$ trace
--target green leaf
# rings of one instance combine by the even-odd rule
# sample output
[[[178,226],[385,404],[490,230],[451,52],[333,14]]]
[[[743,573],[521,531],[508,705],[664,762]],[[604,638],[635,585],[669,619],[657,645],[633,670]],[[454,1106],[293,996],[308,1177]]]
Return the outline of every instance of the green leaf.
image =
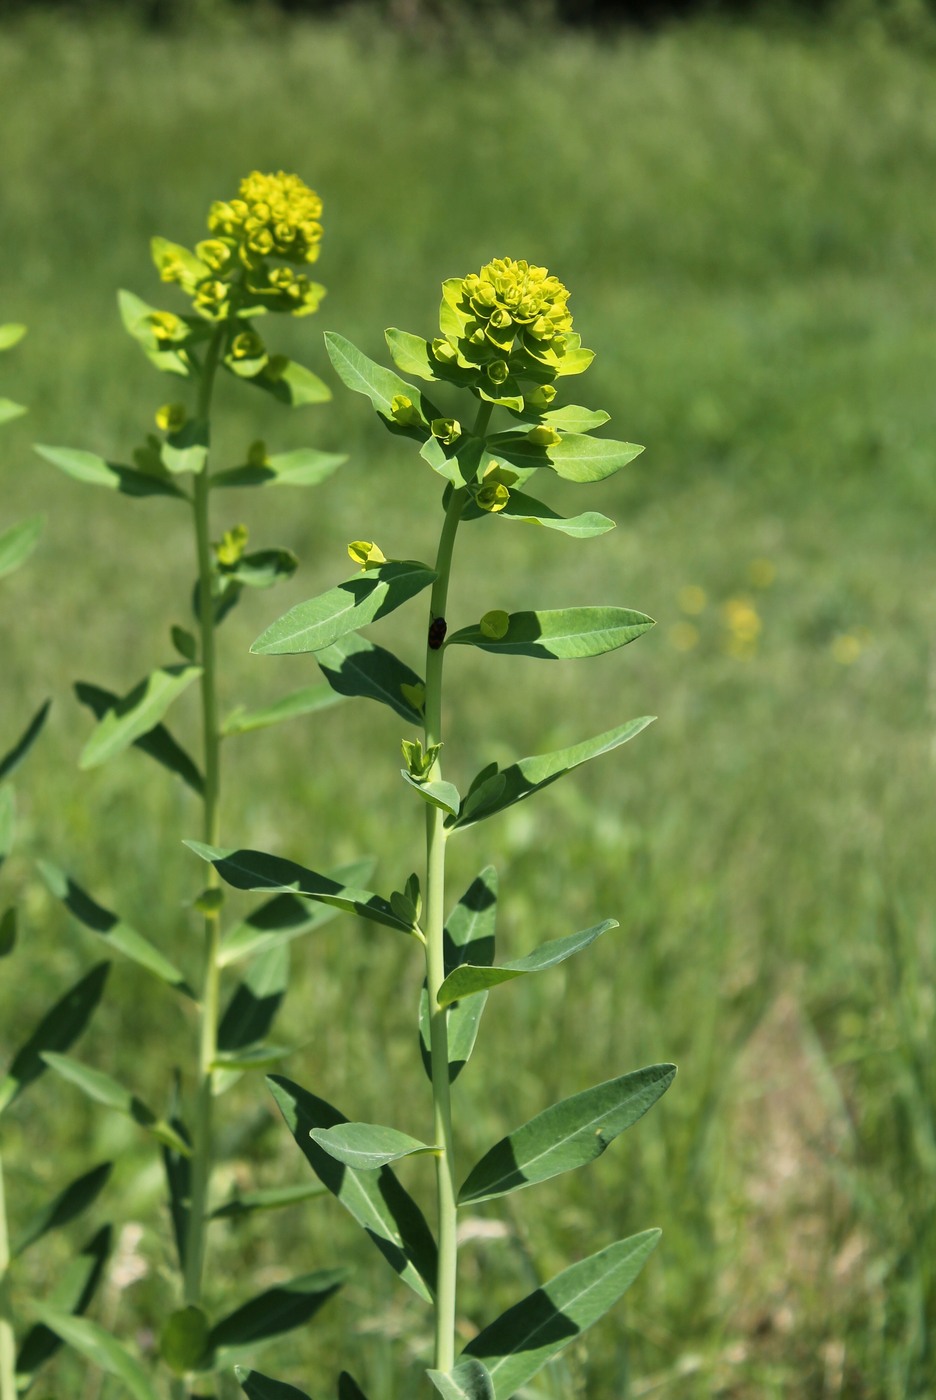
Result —
[[[185,492],[168,477],[141,471],[136,468],[110,462],[92,453],[80,450],[35,444],[35,451],[44,458],[78,481],[101,486],[135,497],[167,496],[185,499]]]
[[[354,1379],[348,1372],[342,1372],[339,1377],[338,1390],[338,1400],[368,1400]]]
[[[162,1157],[167,1186],[170,1217],[180,1272],[185,1273],[189,1227],[189,1213],[191,1197],[191,1137],[180,1115],[180,1076],[178,1070],[174,1072],[172,1092],[166,1117],[171,1127],[186,1145],[186,1153],[181,1153],[166,1145],[162,1146]]]
[[[193,633],[177,625],[173,625],[170,630],[171,641],[175,649],[186,661],[195,662],[198,652],[198,644]]]
[[[272,1379],[258,1372],[235,1366],[235,1374],[242,1388],[250,1400],[310,1400],[306,1393],[293,1386]]]
[[[192,418],[187,420],[179,430],[168,434],[161,448],[161,459],[168,472],[174,476],[187,473],[197,474],[204,468],[209,448],[209,424],[203,420]]]
[[[394,914],[388,902],[369,891],[346,886],[328,876],[307,869],[291,861],[253,850],[220,850],[192,841],[186,841],[187,845],[204,859],[214,864],[224,880],[236,888],[254,891],[272,890],[283,893],[295,893],[384,925],[410,933],[410,927]]]
[[[302,688],[265,707],[250,712],[240,707],[225,720],[221,731],[224,736],[238,735],[274,725],[287,720],[327,709],[340,702],[341,696],[335,693],[330,685],[321,684]]]
[[[591,410],[578,405],[566,405],[556,409],[551,409],[537,413],[527,407],[513,415],[522,424],[525,432],[534,426],[545,425],[560,431],[584,434],[610,421],[610,416],[605,410]]]
[[[427,341],[421,337],[395,328],[388,328],[385,332],[385,341],[396,366],[405,373],[430,381],[437,381],[436,363],[431,356]]]
[[[119,290],[118,302],[121,319],[126,330],[140,345],[149,360],[160,370],[186,377],[190,374],[190,363],[187,354],[175,348],[160,348],[172,343],[157,341],[153,328],[146,319],[157,310],[129,291]]]
[[[5,1078],[0,1084],[0,1113],[20,1093],[45,1072],[46,1065],[42,1057],[47,1051],[63,1051],[69,1048],[84,1030],[100,999],[110,968],[109,963],[103,962],[96,965],[61,998],[38,1024],[30,1037],[15,1055]]]
[[[676,1065],[660,1063],[605,1082],[555,1104],[498,1142],[472,1169],[459,1192],[457,1204],[478,1203],[545,1180],[590,1162],[600,1156],[617,1136],[641,1118],[668,1088],[676,1074]]]
[[[24,406],[6,398],[0,397],[0,425],[3,425],[23,415],[28,411]]]
[[[476,966],[490,966],[494,958],[498,876],[493,866],[487,866],[476,878],[462,896],[447,920],[444,932],[444,968],[447,977],[469,960]],[[487,996],[485,990],[446,1007],[446,1017],[450,1083],[454,1082],[469,1059],[474,1047]],[[431,1078],[430,1032],[428,991],[424,982],[420,997],[419,1026],[422,1058],[427,1075]]]
[[[437,473],[458,488],[475,478],[482,460],[491,460],[481,439],[465,433],[455,443],[446,445],[433,436],[426,441],[420,451],[420,455]]]
[[[586,512],[570,518],[563,517],[543,503],[523,493],[511,488],[509,499],[502,510],[494,514],[494,519],[533,524],[554,530],[575,538],[590,538],[606,533],[615,527],[615,522],[598,512]]]
[[[12,527],[0,535],[0,577],[10,574],[21,566],[36,548],[42,530],[43,520],[42,515],[36,515]]]
[[[626,723],[580,744],[546,754],[523,759],[503,770],[483,770],[464,799],[459,817],[452,825],[462,828],[493,815],[541,790],[583,763],[614,749],[636,736],[652,722],[654,717],[646,716]]]
[[[557,965],[587,947],[608,930],[619,926],[617,920],[609,919],[584,931],[546,942],[524,957],[495,967],[488,964],[477,965],[466,962],[456,966],[445,978],[438,991],[438,1004],[444,1007],[516,978],[545,970]]]
[[[446,1400],[495,1400],[495,1390],[489,1373],[483,1362],[470,1358],[458,1363],[450,1373],[443,1373],[436,1370],[429,1370],[427,1374],[437,1390]]]
[[[332,689],[342,696],[370,698],[385,704],[407,721],[419,725],[423,722],[423,711],[415,707],[412,696],[424,690],[424,683],[417,674],[390,652],[352,631],[333,644],[316,652],[315,659]]]
[[[548,659],[582,658],[604,654],[631,642],[654,625],[653,620],[640,612],[605,605],[601,607],[580,607],[543,611],[525,611],[510,614],[507,628],[502,636],[492,637],[479,624],[461,629],[447,638],[447,645],[472,645],[491,652]]]
[[[202,674],[202,667],[180,664],[160,668],[153,672],[107,710],[85,745],[80,758],[80,768],[87,770],[108,760],[156,727],[173,702]]]
[[[160,1120],[141,1099],[110,1076],[100,1071],[95,1070],[68,1056],[43,1051],[42,1058],[46,1064],[92,1099],[130,1119],[149,1132],[159,1141],[183,1155],[190,1155],[190,1147],[184,1138],[164,1120]]]
[[[0,326],[0,352],[6,351],[14,346],[25,336],[27,329],[25,325],[17,323],[5,323]]]
[[[136,1400],[161,1400],[143,1366],[113,1335],[96,1323],[45,1305],[34,1305],[34,1312],[45,1325],[100,1369],[118,1378]]]
[[[199,796],[204,795],[204,780],[196,764],[164,725],[158,724],[132,742],[135,747],[178,776]],[[80,702],[91,709],[96,718],[100,720],[119,705],[121,699],[113,692],[86,682],[77,682],[74,687],[76,696]]]
[[[94,1203],[108,1179],[114,1164],[105,1161],[72,1182],[26,1223],[11,1252],[15,1257],[20,1255],[50,1230],[61,1228]]]
[[[13,785],[0,786],[0,866],[11,852],[15,836],[15,795]]]
[[[316,652],[331,646],[346,635],[390,613],[430,585],[437,575],[428,566],[417,561],[395,561],[355,576],[323,594],[297,605],[270,626],[252,645],[251,653],[272,655]]]
[[[289,949],[283,944],[269,949],[254,960],[243,979],[235,988],[218,1026],[217,1049],[225,1056],[262,1041],[267,1035],[285,996],[289,979]]]
[[[457,817],[460,805],[460,796],[454,784],[441,780],[418,782],[405,769],[401,769],[401,775],[406,783],[414,788],[427,803],[440,809],[453,818]]]
[[[15,906],[9,906],[0,917],[0,958],[9,956],[15,949],[17,938],[17,912]]]
[[[322,927],[336,917],[338,910],[330,906],[315,905],[292,894],[279,894],[261,905],[226,934],[221,946],[218,962],[222,968],[244,957],[249,957]],[[358,880],[368,878],[373,868],[373,861],[363,860],[339,868],[329,875],[340,884],[356,886]]]
[[[215,1324],[209,1333],[209,1346],[216,1356],[216,1364],[227,1365],[231,1357],[264,1341],[289,1331],[309,1321],[342,1285],[349,1275],[349,1270],[338,1268],[317,1270],[292,1279],[274,1287],[255,1297]]]
[[[237,1218],[254,1212],[276,1210],[304,1202],[328,1194],[325,1186],[317,1182],[312,1182],[287,1187],[275,1188],[240,1194],[211,1212],[211,1219],[230,1218]]]
[[[625,466],[644,450],[642,446],[608,439],[594,438],[586,434],[566,433],[558,444],[546,448],[527,442],[525,434],[511,431],[490,435],[486,441],[487,448],[497,459],[522,468],[538,467],[552,469],[562,478],[581,483],[595,482],[605,479]]]
[[[264,589],[271,587],[281,580],[292,576],[298,566],[298,559],[291,550],[281,547],[274,547],[243,555],[236,565],[224,571],[224,578],[249,587]]]
[[[295,361],[276,356],[259,373],[245,381],[268,393],[277,400],[294,408],[330,402],[332,395],[329,386],[309,369]]]
[[[37,739],[43,727],[51,705],[51,700],[46,700],[30,721],[26,729],[11,750],[0,759],[0,782],[9,777],[22,762]]]
[[[371,360],[346,339],[333,332],[325,332],[326,349],[335,369],[344,384],[353,391],[366,395],[390,430],[423,442],[428,436],[428,427],[406,426],[396,423],[391,414],[391,400],[400,395],[408,397],[427,424],[440,415],[435,406],[412,385],[393,372]]]
[[[92,1301],[104,1271],[111,1244],[111,1227],[105,1224],[77,1255],[65,1264],[58,1277],[58,1282],[50,1297],[50,1302],[57,1310],[80,1316]],[[18,1389],[23,1390],[28,1388],[39,1368],[55,1354],[63,1343],[58,1335],[42,1324],[37,1324],[27,1332],[16,1360],[16,1374]]]
[[[207,1358],[209,1323],[206,1315],[200,1307],[189,1305],[173,1311],[167,1319],[160,1336],[160,1355],[175,1376],[183,1376],[188,1372],[199,1368]]]
[[[323,481],[348,459],[346,455],[324,452],[309,448],[301,448],[286,453],[270,455],[261,465],[246,464],[212,474],[210,481],[211,488],[253,487],[262,485],[313,486]]]
[[[556,1354],[600,1319],[631,1285],[659,1239],[661,1231],[652,1229],[618,1242],[569,1267],[505,1313],[470,1342],[462,1355],[479,1359],[486,1365],[493,1383],[496,1400],[509,1400]]]
[[[116,915],[99,904],[65,872],[50,862],[39,861],[39,869],[51,893],[62,902],[78,922],[106,939],[109,945],[188,997],[196,1000],[196,995],[186,981],[181,971],[148,940]]]
[[[438,1152],[439,1150],[391,1127],[357,1122],[348,1122],[325,1129],[312,1129],[311,1138],[338,1162],[359,1171],[376,1171],[391,1162],[410,1156]]]
[[[417,1205],[400,1185],[391,1168],[386,1166],[375,1172],[359,1172],[335,1161],[311,1137],[312,1130],[332,1128],[348,1121],[336,1109],[283,1077],[271,1076],[268,1080],[272,1093],[298,1145],[320,1180],[340,1201],[361,1226],[400,1278],[428,1303],[432,1301],[436,1282],[437,1262],[436,1247],[428,1226]]]

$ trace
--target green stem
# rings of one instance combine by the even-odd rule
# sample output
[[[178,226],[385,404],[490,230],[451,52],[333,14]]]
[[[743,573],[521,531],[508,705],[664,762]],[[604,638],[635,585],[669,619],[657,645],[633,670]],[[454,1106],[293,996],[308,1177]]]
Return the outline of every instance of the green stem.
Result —
[[[430,1040],[435,1143],[442,1149],[436,1159],[439,1261],[435,1317],[434,1364],[437,1370],[450,1371],[454,1363],[457,1252],[456,1231],[456,1192],[446,1014],[437,1004],[437,994],[445,975],[444,952],[445,850],[444,813],[437,807],[426,804],[427,868],[425,925],[427,982],[430,1014]],[[430,600],[431,619],[444,618],[455,535],[469,493],[465,488],[452,491],[440,540],[435,568],[437,574]],[[442,675],[444,648],[428,646],[426,660],[425,747],[442,743]],[[430,776],[435,779],[441,776],[441,766],[437,758]]]
[[[0,1400],[16,1400],[15,1365],[15,1340],[8,1291],[8,1272],[10,1257],[3,1177],[2,1162],[0,1157]]]
[[[205,914],[204,958],[199,1028],[199,1053],[191,1166],[191,1186],[185,1261],[184,1298],[187,1305],[200,1305],[205,1256],[208,1196],[212,1163],[212,1064],[216,1058],[219,1005],[219,965],[220,915],[216,909]],[[217,846],[220,840],[220,738],[218,722],[213,575],[209,517],[210,478],[207,459],[194,481],[194,509],[199,581],[199,615],[204,769],[203,838],[206,844]],[[204,358],[196,414],[200,422],[209,422],[212,392],[225,332],[223,324],[217,327]],[[220,878],[213,865],[208,867],[207,888],[220,887]]]

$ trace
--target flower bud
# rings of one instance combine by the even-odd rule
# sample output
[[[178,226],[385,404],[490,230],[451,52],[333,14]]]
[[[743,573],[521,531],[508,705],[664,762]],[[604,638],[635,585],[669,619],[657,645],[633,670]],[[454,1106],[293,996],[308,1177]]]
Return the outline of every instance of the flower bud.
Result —
[[[364,570],[375,568],[387,562],[386,557],[378,546],[373,541],[363,540],[355,540],[348,545],[348,553],[351,559]]]
[[[420,426],[424,422],[419,410],[408,396],[400,394],[392,399],[390,409],[392,418],[402,426]]]
[[[184,426],[188,419],[188,413],[185,405],[177,402],[164,404],[156,411],[155,420],[157,427],[161,430],[168,433],[175,433],[181,430]]]
[[[555,446],[561,442],[561,435],[553,428],[545,424],[541,424],[531,429],[526,436],[526,440],[533,445],[545,448]]]
[[[500,482],[492,481],[481,485],[475,494],[475,501],[480,508],[491,513],[496,513],[503,510],[508,502],[510,494],[508,488]]]
[[[262,339],[255,331],[244,331],[233,338],[230,349],[234,359],[257,359],[265,353],[265,345]]]
[[[218,564],[223,569],[233,568],[238,563],[242,556],[248,540],[248,528],[240,523],[224,533],[220,542],[215,543],[213,547]]]
[[[430,425],[431,434],[447,446],[455,442],[462,433],[462,429],[458,420],[447,418],[433,419]]]

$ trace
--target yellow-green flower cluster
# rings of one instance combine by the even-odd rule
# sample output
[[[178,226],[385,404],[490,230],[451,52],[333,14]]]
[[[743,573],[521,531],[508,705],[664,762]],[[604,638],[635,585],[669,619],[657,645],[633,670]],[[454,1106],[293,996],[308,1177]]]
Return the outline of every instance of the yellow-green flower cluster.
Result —
[[[177,283],[192,298],[196,310],[209,320],[220,320],[246,310],[286,311],[296,316],[316,311],[325,290],[297,268],[312,263],[318,259],[322,234],[320,197],[295,174],[253,172],[241,181],[237,198],[213,203],[207,220],[210,237],[198,243],[193,252],[164,240],[155,240],[154,253],[163,281]]]
[[[578,349],[579,339],[572,336],[572,316],[568,309],[569,290],[545,268],[506,257],[487,263],[478,273],[444,282],[440,324],[443,335],[432,343],[433,355],[440,366],[474,371],[475,384],[490,398],[517,394],[517,381],[528,380],[543,387],[564,371],[563,361],[569,349]],[[548,402],[552,394],[541,395]]]

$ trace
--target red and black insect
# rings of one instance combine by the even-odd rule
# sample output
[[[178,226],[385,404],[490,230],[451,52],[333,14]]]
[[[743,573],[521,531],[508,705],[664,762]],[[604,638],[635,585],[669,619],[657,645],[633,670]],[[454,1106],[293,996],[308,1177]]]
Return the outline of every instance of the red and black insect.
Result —
[[[429,628],[428,635],[428,645],[431,650],[438,650],[442,645],[446,635],[447,627],[446,620],[442,617],[432,618]]]

